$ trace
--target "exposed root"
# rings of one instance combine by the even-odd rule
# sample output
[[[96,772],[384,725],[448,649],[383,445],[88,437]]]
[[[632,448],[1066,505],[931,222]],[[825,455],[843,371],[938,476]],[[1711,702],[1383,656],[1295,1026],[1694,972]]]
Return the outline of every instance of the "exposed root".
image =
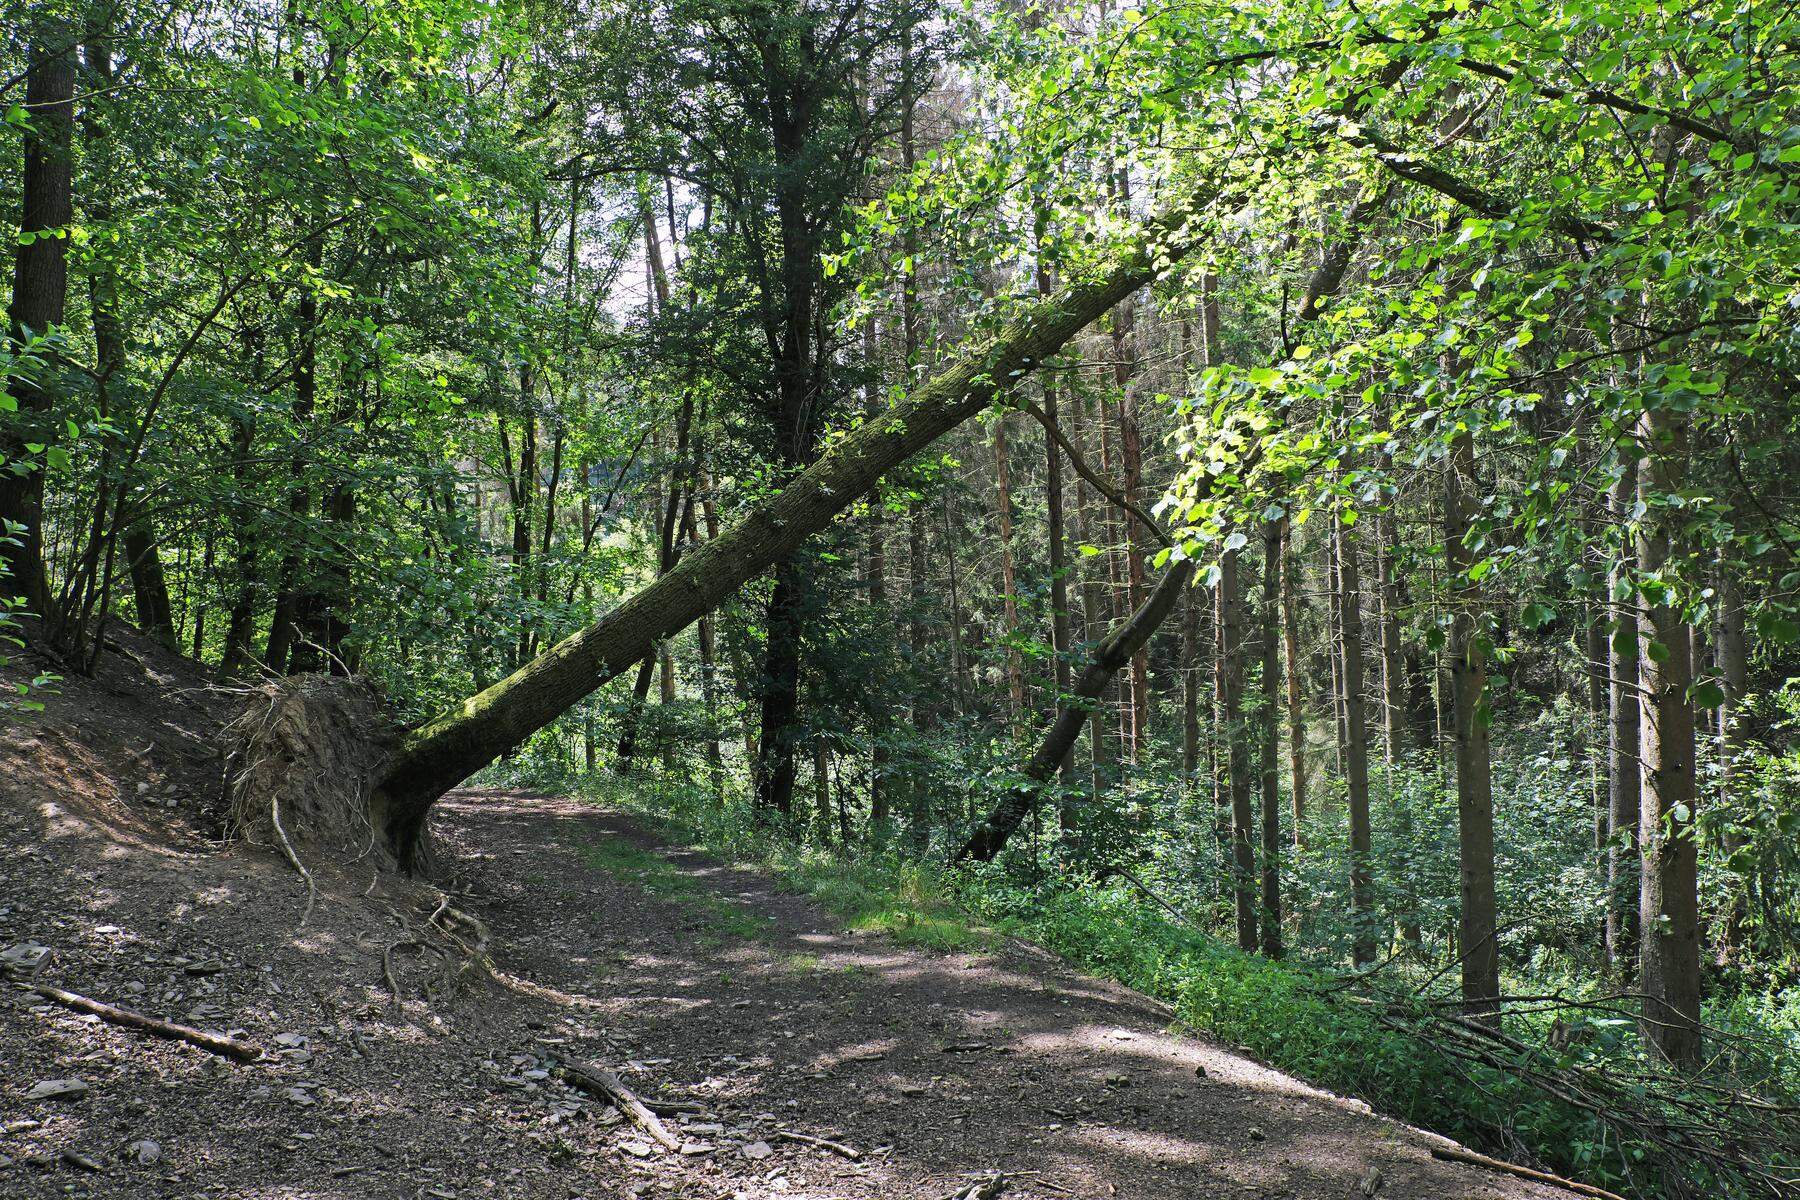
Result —
[[[312,872],[303,864],[281,824],[279,810],[280,799],[278,795],[270,798],[270,821],[280,847],[288,861],[303,878],[307,886],[307,902],[298,926],[304,927],[310,917],[316,900],[317,890]]]
[[[384,842],[370,821],[368,802],[371,787],[390,749],[378,696],[367,683],[353,679],[308,675],[232,690],[245,700],[242,714],[224,728],[228,751],[224,759],[222,784],[233,834],[275,846],[308,884],[308,915],[318,893],[312,873],[301,858],[303,849],[333,860],[353,861],[376,854],[378,867],[386,867]]]

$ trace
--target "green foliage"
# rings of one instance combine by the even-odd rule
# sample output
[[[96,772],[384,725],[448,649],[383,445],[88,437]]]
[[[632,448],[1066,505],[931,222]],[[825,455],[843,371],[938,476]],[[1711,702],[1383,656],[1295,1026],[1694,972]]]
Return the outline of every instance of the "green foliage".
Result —
[[[1354,992],[1330,972],[1244,953],[1194,929],[1178,926],[1125,887],[1069,882],[1025,888],[992,875],[968,881],[962,894],[975,911],[1010,931],[1035,940],[1084,967],[1173,1004],[1183,1024],[1325,1089],[1363,1099],[1381,1111],[1496,1152],[1525,1152],[1564,1174],[1649,1196],[1752,1196],[1748,1182],[1696,1162],[1672,1162],[1649,1142],[1635,1141],[1625,1114],[1601,1114],[1534,1086],[1520,1070],[1538,1050],[1524,1050],[1516,1064],[1473,1063],[1425,1034],[1427,1008]],[[1574,1050],[1568,1068],[1641,1070],[1633,1052],[1610,1040]],[[1680,1119],[1684,1083],[1668,1077],[1639,1097],[1666,1116]],[[1774,1025],[1766,1011],[1755,1014],[1756,1028]],[[1549,1018],[1534,1019],[1541,1034]],[[1792,1007],[1780,1019],[1792,1025]]]

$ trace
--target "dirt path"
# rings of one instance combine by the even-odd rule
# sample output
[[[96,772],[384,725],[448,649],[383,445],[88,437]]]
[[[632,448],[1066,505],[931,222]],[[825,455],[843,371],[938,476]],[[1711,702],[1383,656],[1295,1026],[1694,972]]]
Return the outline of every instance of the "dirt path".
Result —
[[[56,947],[58,983],[179,1019],[237,1029],[276,1052],[269,1062],[234,1068],[180,1044],[155,1042],[34,1003],[14,988],[0,1014],[0,1195],[299,1198],[643,1197],[941,1200],[993,1171],[1007,1172],[1006,1198],[1356,1198],[1365,1183],[1402,1200],[1565,1197],[1567,1193],[1431,1159],[1426,1137],[1195,1039],[1168,1034],[1165,1012],[1142,996],[1082,977],[1029,947],[956,955],[901,948],[884,936],[846,933],[811,902],[659,840],[628,818],[563,800],[473,792],[446,801],[440,822],[462,895],[493,932],[496,965],[518,983],[423,1001],[413,954],[395,962],[408,1003],[391,1004],[380,960],[427,897],[357,897],[354,878],[335,879],[308,928],[296,931],[298,882],[266,853],[125,846],[52,806],[0,805],[0,946],[30,939]],[[669,1118],[689,1153],[664,1153],[635,1127],[546,1074],[557,1054],[613,1065],[641,1093],[697,1103],[700,1111]],[[77,1099],[25,1100],[33,1084],[79,1077],[89,1089]],[[862,1153],[858,1161],[781,1137],[788,1132],[837,1141]]]

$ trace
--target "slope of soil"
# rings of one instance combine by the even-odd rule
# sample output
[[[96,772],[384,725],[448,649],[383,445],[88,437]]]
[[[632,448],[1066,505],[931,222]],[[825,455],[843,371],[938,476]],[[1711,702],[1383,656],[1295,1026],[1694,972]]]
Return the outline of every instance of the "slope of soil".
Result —
[[[439,823],[448,875],[434,886],[316,862],[317,904],[287,863],[267,848],[214,842],[216,773],[208,742],[232,711],[230,696],[193,690],[185,704],[168,699],[174,667],[139,648],[108,677],[67,687],[38,722],[0,728],[0,949],[28,940],[54,949],[41,980],[165,1018],[236,1032],[268,1050],[264,1061],[243,1066],[81,1016],[8,984],[0,1007],[0,1195],[282,1198],[443,1197],[946,1198],[1002,1174],[1005,1197],[1254,1197],[1551,1198],[1567,1193],[1431,1158],[1428,1138],[1201,1041],[1169,1033],[1166,1012],[1145,997],[1080,976],[1029,946],[949,954],[900,947],[883,935],[845,933],[815,906],[756,876],[664,844],[628,818],[573,802],[511,793],[466,792],[445,803]],[[638,1093],[693,1108],[666,1118],[682,1149],[667,1152],[609,1104],[568,1088],[551,1070],[559,1057],[615,1068]],[[429,951],[448,901],[486,927],[492,970]],[[79,1079],[80,1096],[27,1100],[37,1083]],[[855,1155],[787,1138],[788,1134],[829,1139]]]

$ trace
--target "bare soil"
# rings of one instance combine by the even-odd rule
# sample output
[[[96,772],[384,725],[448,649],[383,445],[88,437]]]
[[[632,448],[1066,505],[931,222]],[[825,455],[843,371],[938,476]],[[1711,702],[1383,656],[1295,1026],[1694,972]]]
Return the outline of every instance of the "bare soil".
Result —
[[[270,847],[224,840],[214,737],[235,710],[231,694],[207,690],[180,660],[130,639],[95,680],[68,684],[41,717],[0,727],[0,948],[32,941],[55,951],[39,980],[171,1020],[237,1033],[268,1051],[249,1066],[99,1022],[8,983],[0,1008],[0,1196],[323,1198],[873,1197],[942,1200],[1000,1174],[1006,1198],[1194,1197],[1545,1200],[1570,1193],[1431,1158],[1433,1139],[1194,1037],[1170,1031],[1168,1012],[1148,998],[1077,974],[1041,950],[1015,943],[959,955],[900,947],[884,935],[849,933],[808,899],[660,839],[630,818],[569,800],[473,790],[447,799],[437,819],[445,874],[433,883],[397,880],[365,865],[314,861],[318,900]],[[695,1108],[665,1117],[683,1149],[667,1152],[610,1104],[569,1088],[551,1070],[559,1057],[615,1069],[638,1094]],[[445,945],[447,923],[473,948],[484,931],[492,969],[413,944]],[[37,1083],[79,1079],[80,1096],[27,1100]],[[831,1140],[859,1157],[785,1138],[786,1133]],[[446,899],[485,929],[444,917]],[[630,865],[661,860],[655,879]]]

